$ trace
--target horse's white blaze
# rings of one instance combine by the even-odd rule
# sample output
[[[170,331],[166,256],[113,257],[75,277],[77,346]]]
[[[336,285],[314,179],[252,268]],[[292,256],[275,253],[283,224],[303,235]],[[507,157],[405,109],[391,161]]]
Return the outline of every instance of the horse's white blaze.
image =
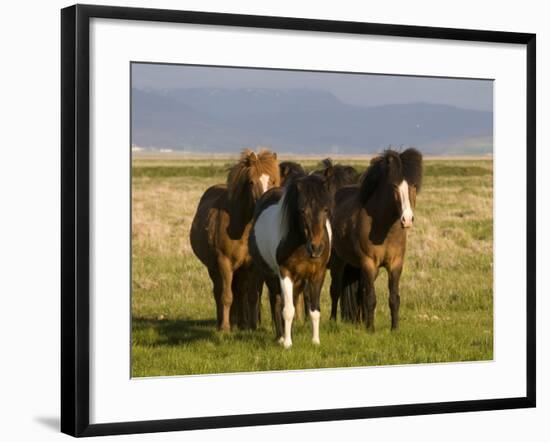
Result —
[[[326,228],[328,233],[329,239],[330,246],[332,243],[332,232],[331,225],[328,219],[326,221]]]
[[[401,218],[404,226],[407,227],[412,225],[413,216],[413,212],[411,207],[409,195],[409,189],[407,181],[404,179],[398,187],[400,196],[401,206]]]
[[[320,312],[316,310],[314,311],[310,311],[310,316],[312,323],[312,342],[315,344],[320,344],[319,333]]]
[[[278,265],[276,258],[276,251],[281,239],[281,202],[266,208],[259,216],[254,225],[254,232],[257,248],[264,261],[275,274],[279,274]]]
[[[260,181],[262,185],[263,193],[264,193],[268,190],[269,178],[270,178],[269,175],[265,174],[262,174],[260,177]]]
[[[290,348],[292,345],[291,333],[292,323],[295,311],[293,299],[293,283],[288,276],[280,279],[281,288],[284,302],[283,312],[284,326],[284,337],[283,346],[286,348]]]

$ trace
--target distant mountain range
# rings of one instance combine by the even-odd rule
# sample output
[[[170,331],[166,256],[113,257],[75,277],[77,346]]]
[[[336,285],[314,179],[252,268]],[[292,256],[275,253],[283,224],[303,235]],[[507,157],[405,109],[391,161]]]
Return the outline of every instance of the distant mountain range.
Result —
[[[154,90],[142,90],[133,88],[132,93],[132,145],[141,147],[217,153],[234,152],[244,147],[269,146],[279,152],[302,154],[309,153],[357,154],[377,152],[386,147],[415,146],[430,154],[492,154],[493,112],[464,109],[446,105],[426,103],[396,104],[371,107],[363,107],[347,104],[329,92],[312,89],[227,89],[209,88]]]

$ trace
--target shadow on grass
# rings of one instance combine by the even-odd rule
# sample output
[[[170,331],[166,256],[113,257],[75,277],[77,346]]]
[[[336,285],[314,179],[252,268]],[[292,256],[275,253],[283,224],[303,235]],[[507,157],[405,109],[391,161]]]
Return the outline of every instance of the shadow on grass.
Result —
[[[239,342],[247,342],[259,344],[272,336],[268,332],[260,327],[258,330],[241,330],[237,329],[233,330],[228,334],[224,334],[216,329],[216,320],[206,319],[198,320],[192,319],[164,320],[160,320],[132,317],[132,334],[133,342],[138,345],[169,346],[188,344],[199,341],[208,341],[216,344],[227,340]]]
[[[156,320],[132,317],[132,332],[134,342],[138,344],[155,345],[179,345],[201,340],[216,340],[219,334],[216,329],[216,321],[208,319],[200,320],[183,319],[179,320]]]

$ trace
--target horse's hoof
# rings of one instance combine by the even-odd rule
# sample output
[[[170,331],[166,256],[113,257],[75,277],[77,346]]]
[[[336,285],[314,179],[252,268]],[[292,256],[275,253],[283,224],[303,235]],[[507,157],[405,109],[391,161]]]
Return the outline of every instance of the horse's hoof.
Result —
[[[313,338],[312,341],[313,344],[316,345],[320,345],[320,340],[318,339]]]
[[[284,337],[280,337],[278,340],[278,343],[282,345],[284,342]]]
[[[288,340],[290,341],[284,341],[283,343],[283,347],[286,349],[290,349],[292,346],[292,341]]]

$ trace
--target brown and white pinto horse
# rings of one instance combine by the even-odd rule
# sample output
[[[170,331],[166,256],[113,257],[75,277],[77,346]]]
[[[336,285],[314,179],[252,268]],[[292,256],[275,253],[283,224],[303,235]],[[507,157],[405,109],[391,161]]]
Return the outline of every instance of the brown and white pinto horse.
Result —
[[[320,295],[331,250],[331,235],[330,216],[331,200],[323,177],[310,175],[292,179],[285,188],[276,188],[267,192],[257,204],[252,231],[249,238],[250,252],[258,268],[262,270],[269,290],[273,321],[275,322],[276,336],[286,349],[292,346],[291,329],[295,311],[294,297],[304,291],[308,302],[312,324],[312,342],[319,345]]]
[[[368,331],[374,331],[374,315],[376,304],[374,285],[380,267],[385,267],[389,277],[389,303],[391,314],[391,330],[397,329],[399,321],[398,315],[400,302],[399,281],[403,266],[406,247],[407,229],[413,225],[416,196],[420,189],[422,178],[422,155],[416,149],[410,148],[400,153],[388,149],[381,155],[373,159],[360,185],[341,188],[336,194],[336,203],[333,219],[333,247],[335,254],[331,262],[331,270],[332,282],[331,286],[332,310],[331,317],[336,318],[337,304],[342,292],[342,283],[345,265],[349,264],[361,270],[363,289],[362,309]]]
[[[252,262],[248,249],[248,238],[256,202],[268,189],[279,185],[280,178],[276,154],[264,149],[257,153],[246,148],[242,153],[239,161],[230,169],[227,180],[227,185],[215,185],[206,190],[199,203],[190,231],[190,241],[194,253],[207,268],[213,284],[213,290],[216,303],[218,328],[225,331],[230,330],[232,323],[238,320],[240,327],[255,328],[258,320],[258,293],[261,288],[261,282],[252,267]],[[234,298],[240,304],[238,313],[231,310]]]

